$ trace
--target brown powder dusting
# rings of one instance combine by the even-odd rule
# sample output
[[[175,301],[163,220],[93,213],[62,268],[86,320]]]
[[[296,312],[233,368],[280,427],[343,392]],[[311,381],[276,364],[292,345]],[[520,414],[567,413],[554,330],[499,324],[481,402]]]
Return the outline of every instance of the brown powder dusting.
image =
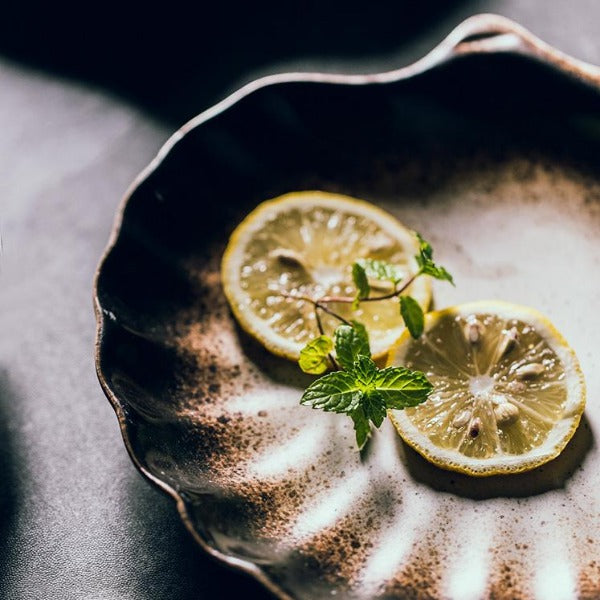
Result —
[[[436,600],[440,597],[438,592],[441,579],[441,573],[443,565],[437,545],[439,542],[427,536],[425,543],[421,543],[405,561],[405,565],[386,586],[382,597],[387,599],[398,598],[410,600]]]
[[[530,594],[526,593],[523,587],[524,581],[522,575],[523,570],[521,564],[516,560],[509,560],[501,563],[494,570],[489,592],[489,600],[526,600],[530,598]]]
[[[247,465],[257,454],[285,447],[286,437],[294,433],[275,426],[276,410],[257,410],[252,416],[228,409],[228,401],[275,384],[291,384],[288,375],[296,367],[273,357],[238,330],[223,294],[218,271],[222,247],[212,248],[186,266],[198,299],[197,304],[176,314],[169,341],[185,359],[185,368],[175,374],[176,384],[168,417],[189,424],[194,458],[184,469],[198,469],[217,490],[221,522],[237,522],[231,532],[243,537],[292,543],[291,529],[307,498],[328,485],[325,476],[346,478],[345,472],[327,470],[317,463],[299,475],[287,473],[276,481],[258,481],[250,476]],[[367,171],[350,174],[355,180],[338,187],[341,192],[356,191],[357,196],[387,198],[394,213],[407,209],[409,218],[418,217],[424,206],[430,205],[439,211],[450,210],[457,197],[475,213],[492,200],[511,206],[537,206],[551,196],[596,221],[600,216],[600,185],[576,170],[540,156],[505,155],[499,160],[478,153],[477,158],[470,156],[441,162],[391,157],[378,167],[365,163]],[[362,567],[372,552],[372,541],[379,537],[379,525],[389,522],[389,510],[376,513],[365,499],[335,525],[316,534],[297,549],[310,571],[343,589],[356,584]],[[449,563],[445,548],[452,548],[452,523],[449,519],[447,537],[442,526],[430,525],[438,537],[424,535],[384,591],[385,598],[441,599],[441,577]],[[498,550],[485,597],[494,600],[530,598],[525,561],[532,560],[532,549],[519,538]],[[586,562],[579,579],[579,598],[592,600],[600,597],[600,563]],[[142,397],[148,417],[161,416],[163,398],[157,398],[157,407]],[[455,244],[454,254],[464,262],[469,259],[470,248]],[[473,260],[465,268],[480,278]],[[324,185],[320,180],[310,187],[337,187]],[[169,470],[169,461],[159,464]]]
[[[290,525],[301,508],[305,494],[306,482],[302,476],[297,479],[289,479],[273,482],[241,481],[237,483],[233,482],[229,490],[242,500],[244,518],[252,535],[263,540],[282,540],[288,532]]]
[[[230,477],[238,472],[243,473],[243,462],[262,448],[271,444],[276,436],[276,432],[264,420],[258,421],[238,413],[220,414],[218,417],[210,416],[194,419],[192,428],[196,460],[203,464],[204,468],[216,472],[217,478]]]
[[[578,587],[578,600],[597,600],[600,596],[600,561],[593,560],[583,567],[579,576]]]
[[[256,385],[255,373],[251,367],[237,351],[231,349],[235,344],[231,331],[224,327],[209,326],[204,323],[196,323],[186,327],[175,339],[178,351],[187,357],[192,367],[186,372],[178,372],[179,395],[182,400],[182,406],[184,410],[198,404],[215,404],[232,396],[237,396]]]
[[[326,581],[333,584],[347,586],[355,583],[360,569],[363,565],[373,546],[370,539],[374,532],[368,527],[366,522],[369,518],[369,513],[364,513],[364,506],[357,506],[355,511],[340,520],[332,527],[319,532],[309,540],[299,546],[298,551],[302,557],[312,565],[313,570],[317,570]]]

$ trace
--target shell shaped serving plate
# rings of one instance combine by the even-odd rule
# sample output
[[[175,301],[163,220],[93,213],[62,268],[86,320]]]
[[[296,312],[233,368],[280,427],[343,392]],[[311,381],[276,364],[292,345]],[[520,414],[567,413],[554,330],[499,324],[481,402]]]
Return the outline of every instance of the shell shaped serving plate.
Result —
[[[598,357],[600,286],[600,69],[562,55],[507,19],[481,14],[465,21],[428,55],[410,67],[374,75],[289,74],[270,76],[248,85],[178,130],[127,192],[94,285],[98,329],[96,359],[99,380],[117,415],[127,449],[140,472],[175,499],[182,520],[201,546],[220,561],[250,574],[280,598],[596,598],[600,596],[600,474],[595,437],[600,420],[600,362]],[[437,469],[404,445],[387,422],[361,454],[355,450],[351,420],[301,407],[297,401],[310,380],[295,365],[268,353],[239,329],[224,300],[219,277],[220,258],[232,229],[257,203],[288,191],[319,189],[360,197],[381,206],[432,241],[437,257],[455,276],[457,288],[440,285],[434,289],[436,307],[490,297],[537,307],[552,319],[579,355],[588,386],[588,404],[579,429],[563,453],[552,462],[527,474],[477,479]]]

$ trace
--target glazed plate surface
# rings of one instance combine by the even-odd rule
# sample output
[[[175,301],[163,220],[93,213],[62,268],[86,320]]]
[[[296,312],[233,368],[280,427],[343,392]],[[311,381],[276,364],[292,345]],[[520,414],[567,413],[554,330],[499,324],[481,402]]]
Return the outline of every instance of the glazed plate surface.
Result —
[[[123,203],[109,247],[99,268],[95,289],[98,320],[97,366],[100,381],[118,416],[128,450],[141,472],[175,499],[184,522],[201,545],[215,557],[256,577],[281,598],[595,598],[600,596],[600,471],[595,437],[600,425],[600,360],[598,356],[600,289],[600,71],[560,55],[505,19],[480,15],[463,24],[425,60],[396,72],[371,76],[283,75],[254,83],[187,125],[177,133],[133,185]],[[476,479],[436,469],[404,445],[387,422],[361,454],[355,450],[350,419],[304,408],[297,402],[310,380],[295,365],[268,353],[239,329],[224,299],[219,276],[220,259],[231,231],[259,202],[290,191],[318,189],[360,197],[384,208],[432,241],[438,260],[452,272],[458,286],[438,285],[434,288],[435,307],[481,299],[499,299],[535,307],[548,315],[579,355],[588,386],[588,404],[580,427],[560,458],[526,475]]]

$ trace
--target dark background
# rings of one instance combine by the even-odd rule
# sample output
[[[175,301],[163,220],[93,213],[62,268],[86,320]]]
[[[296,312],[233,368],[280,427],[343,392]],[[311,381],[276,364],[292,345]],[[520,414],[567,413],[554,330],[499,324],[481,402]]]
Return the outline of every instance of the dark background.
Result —
[[[170,2],[161,4],[81,3],[73,6],[9,2],[0,15],[0,229],[3,245],[0,267],[0,598],[123,599],[159,600],[197,598],[268,597],[256,583],[205,558],[180,523],[172,501],[150,486],[134,469],[123,446],[115,418],[96,381],[93,364],[94,323],[91,288],[94,271],[109,236],[116,208],[128,185],[177,127],[245,82],[267,73],[291,70],[364,72],[390,69],[410,63],[430,49],[463,18],[479,12],[495,12],[513,18],[550,43],[579,58],[600,64],[600,3],[595,0],[517,0],[356,2],[338,0],[207,5]]]

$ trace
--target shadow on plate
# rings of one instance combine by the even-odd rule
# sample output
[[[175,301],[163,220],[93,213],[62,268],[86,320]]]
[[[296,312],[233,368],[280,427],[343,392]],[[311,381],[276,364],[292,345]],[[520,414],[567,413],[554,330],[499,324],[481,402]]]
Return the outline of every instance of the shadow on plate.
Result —
[[[502,475],[479,478],[440,469],[426,460],[397,436],[397,446],[410,474],[415,480],[425,484],[438,491],[451,493],[463,497],[479,500],[500,497],[529,497],[565,487],[567,482],[579,468],[583,469],[583,461],[593,445],[594,437],[589,421],[584,414],[576,432],[561,454],[555,459],[531,471],[513,475]]]
[[[248,334],[238,325],[236,320],[235,327],[237,337],[237,341],[243,353],[247,359],[261,375],[263,377],[277,384],[285,385],[296,388],[302,393],[315,379],[315,376],[303,373],[296,362],[277,356],[270,352],[265,348],[256,340]],[[231,319],[235,318],[230,315]]]

